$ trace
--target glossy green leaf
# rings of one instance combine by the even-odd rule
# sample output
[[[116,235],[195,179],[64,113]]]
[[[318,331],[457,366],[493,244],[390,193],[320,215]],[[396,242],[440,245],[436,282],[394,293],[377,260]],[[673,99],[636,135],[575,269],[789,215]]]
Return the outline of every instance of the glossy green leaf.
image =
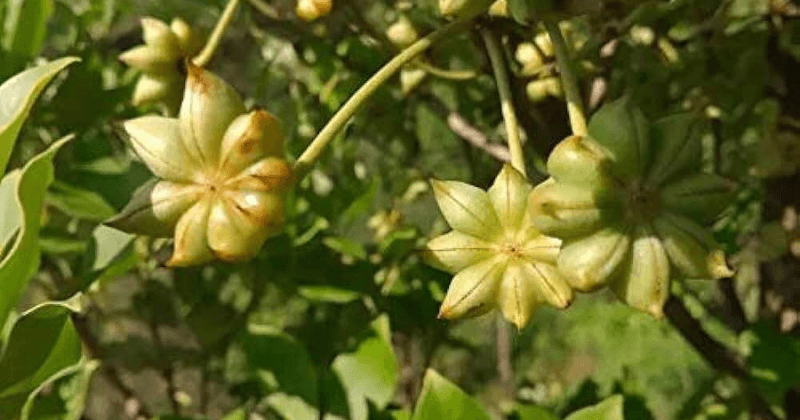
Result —
[[[68,136],[54,143],[44,152],[31,159],[22,170],[15,192],[18,211],[20,215],[20,229],[14,243],[9,252],[0,262],[0,325],[4,324],[9,313],[15,306],[21,292],[38,267],[40,250],[38,242],[43,201],[46,189],[54,178],[52,160],[59,148],[73,137]]]
[[[92,270],[102,270],[109,266],[125,249],[129,245],[135,236],[103,225],[99,225],[93,232],[92,235],[95,241],[95,254],[92,266]]]
[[[39,387],[35,392],[31,393],[26,404],[23,408],[20,420],[47,420],[51,419],[66,420],[80,420],[84,413],[88,399],[91,383],[95,372],[100,366],[100,362],[96,360],[81,359],[81,362],[56,374],[56,379],[45,384],[55,388],[45,396],[42,391],[44,387]]]
[[[244,408],[241,408],[234,410],[228,414],[222,419],[224,420],[247,420],[248,416],[247,417],[247,412]]]
[[[565,420],[624,420],[623,411],[623,397],[620,395],[614,395],[595,405],[590,407],[584,408],[573,413],[566,417]]]
[[[251,325],[248,329],[248,333],[242,338],[242,343],[247,359],[248,365],[266,390],[280,390],[288,395],[295,396],[311,404],[316,404],[318,396],[317,391],[318,387],[315,367],[305,348],[291,337],[277,330],[268,327]]]
[[[558,417],[553,414],[548,410],[542,407],[533,405],[519,405],[515,408],[515,412],[519,420],[558,420]]]
[[[448,419],[471,420],[489,420],[490,418],[476,400],[471,397],[458,387],[431,369],[428,369],[424,377],[422,390],[413,415],[413,420],[435,420]]]
[[[518,22],[523,23],[530,22],[536,18],[536,14],[553,10],[553,0],[508,0],[508,6],[511,17]]]
[[[797,380],[800,376],[800,337],[787,333],[781,334],[765,323],[760,323],[752,329],[757,340],[749,357],[748,362],[749,369],[754,382],[760,391],[772,405],[781,405],[788,391],[797,386]]]
[[[77,310],[77,296],[69,301],[46,303],[33,308],[21,315],[12,327],[0,357],[0,420],[11,420],[17,417],[29,398],[29,394],[53,378],[59,376],[79,362],[81,355],[80,339],[71,322],[70,315]]]
[[[0,86],[0,174],[5,172],[7,163],[15,142],[23,123],[35,101],[46,85],[62,70],[67,66],[79,60],[75,57],[65,57],[20,73],[9,79]]]
[[[53,10],[53,0],[9,0],[8,9],[5,17],[3,46],[5,50],[17,56],[26,58],[35,57],[40,53],[46,35],[47,23]]]
[[[371,335],[360,343],[355,351],[338,355],[332,363],[332,369],[338,376],[346,391],[351,419],[356,420],[366,420],[368,413],[367,400],[371,401],[377,408],[385,408],[393,398],[397,378],[398,368],[391,344],[390,337],[389,318],[385,314],[372,321]]]
[[[61,182],[55,181],[51,186],[46,199],[47,203],[67,214],[74,217],[92,221],[100,222],[109,218],[116,214],[116,210],[107,203],[103,197],[96,193]]]
[[[20,170],[13,170],[0,180],[0,214],[4,216],[0,218],[0,250],[5,249],[5,246],[19,227],[19,210],[16,203],[14,191],[19,179],[20,174]],[[2,251],[0,251],[0,259],[3,256]]]

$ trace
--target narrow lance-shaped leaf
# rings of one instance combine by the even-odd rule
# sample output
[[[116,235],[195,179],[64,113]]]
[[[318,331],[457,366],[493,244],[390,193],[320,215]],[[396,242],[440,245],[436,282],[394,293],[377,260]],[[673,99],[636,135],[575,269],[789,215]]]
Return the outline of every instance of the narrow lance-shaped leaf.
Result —
[[[64,369],[57,373],[31,393],[29,394],[25,404],[22,408],[19,420],[42,420],[46,418],[56,418],[60,420],[80,420],[84,414],[94,373],[100,366],[100,361],[82,358],[80,362]],[[54,408],[53,399],[57,395],[58,405]]]
[[[8,8],[4,26],[4,33],[3,46],[6,50],[19,57],[25,59],[37,56],[40,51],[46,35],[47,22],[53,10],[53,0],[12,0],[7,3]]]
[[[46,85],[62,70],[67,66],[79,60],[75,57],[65,57],[15,75],[0,86],[0,174],[4,173],[14,144],[24,121],[35,101]]]
[[[14,243],[9,252],[0,262],[0,325],[4,325],[10,311],[16,304],[20,294],[38,266],[40,251],[38,241],[43,198],[47,188],[53,179],[53,171],[52,160],[59,148],[73,137],[68,136],[52,144],[49,149],[33,158],[22,170],[15,191],[17,207],[21,216],[19,232]]]

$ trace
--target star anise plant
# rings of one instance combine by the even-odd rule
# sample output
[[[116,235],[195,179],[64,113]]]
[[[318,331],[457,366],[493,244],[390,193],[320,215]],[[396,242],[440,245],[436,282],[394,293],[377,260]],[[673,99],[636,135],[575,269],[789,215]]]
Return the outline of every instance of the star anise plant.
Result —
[[[701,122],[689,113],[672,115],[651,124],[629,101],[622,99],[607,105],[595,113],[588,126],[588,136],[570,136],[557,145],[548,159],[547,168],[551,178],[535,188],[529,197],[532,224],[546,234],[563,239],[557,265],[572,287],[580,291],[592,291],[608,285],[626,304],[659,317],[670,291],[670,279],[674,277],[719,279],[731,275],[723,254],[707,227],[729,203],[735,188],[733,183],[718,175],[702,172]]]
[[[158,178],[140,188],[123,211],[106,224],[128,232],[156,236],[175,236],[175,251],[168,264],[174,266],[201,264],[217,258],[228,261],[248,259],[255,255],[269,236],[280,231],[284,223],[284,193],[293,181],[291,166],[283,159],[283,135],[277,119],[262,109],[247,111],[238,93],[224,81],[210,72],[188,63],[185,91],[178,117],[145,116],[126,121],[123,125],[136,152]]]
[[[451,319],[481,315],[496,308],[520,329],[527,324],[535,310],[542,303],[565,309],[571,302],[573,297],[572,290],[555,267],[561,240],[542,234],[532,226],[528,200],[532,187],[522,174],[506,163],[488,191],[457,181],[431,181],[435,196],[444,217],[453,230],[430,241],[425,248],[424,256],[429,264],[455,275],[440,309],[440,317]]]

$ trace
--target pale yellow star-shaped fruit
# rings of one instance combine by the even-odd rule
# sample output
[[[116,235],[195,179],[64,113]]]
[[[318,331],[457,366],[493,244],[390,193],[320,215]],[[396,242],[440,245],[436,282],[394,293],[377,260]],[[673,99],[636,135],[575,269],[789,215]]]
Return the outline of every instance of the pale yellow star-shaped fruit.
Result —
[[[178,18],[174,19],[169,26],[163,21],[150,17],[145,17],[141,19],[144,44],[135,47],[122,53],[119,58],[124,63],[143,72],[135,87],[132,102],[136,106],[152,103],[163,103],[173,111],[180,104],[184,81],[184,76],[180,71],[184,61],[196,55],[202,47],[202,40],[185,20]]]
[[[532,188],[523,175],[509,165],[505,165],[488,191],[457,181],[431,181],[435,195],[444,218],[454,230],[430,241],[424,251],[425,260],[433,266],[455,274],[440,309],[440,317],[451,319],[481,315],[497,308],[506,318],[520,328],[527,324],[538,305],[548,304],[561,309],[567,307],[573,299],[572,289],[559,273],[556,264],[561,242],[557,239],[543,235],[531,225],[528,209],[528,197]]]
[[[293,183],[292,167],[282,158],[283,136],[279,123],[272,115],[260,109],[247,112],[239,95],[219,77],[189,63],[184,97],[178,118],[146,116],[126,121],[123,125],[136,152],[159,179],[146,184],[136,192],[128,205],[106,224],[127,232],[155,236],[175,236],[175,251],[168,265],[183,266],[205,263],[216,258],[228,261],[246,260],[256,255],[267,238],[280,231],[284,223],[284,193]]]

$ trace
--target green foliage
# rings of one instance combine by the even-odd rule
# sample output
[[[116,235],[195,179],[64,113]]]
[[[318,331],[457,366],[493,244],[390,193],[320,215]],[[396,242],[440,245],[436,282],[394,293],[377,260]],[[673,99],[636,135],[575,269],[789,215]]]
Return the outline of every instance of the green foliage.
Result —
[[[425,374],[421,394],[413,415],[413,420],[430,420],[447,418],[469,420],[486,420],[491,419],[476,401],[463,391],[430,368]]]
[[[20,73],[0,85],[0,173],[5,172],[8,159],[21,128],[36,99],[51,80],[64,68],[79,60],[72,57],[65,57],[47,64]]]
[[[555,96],[534,103],[526,95],[526,84],[559,75],[540,28],[543,18],[560,22],[572,56],[592,131],[631,172],[653,171],[672,176],[669,162],[690,162],[676,172],[700,171],[726,177],[738,186],[736,201],[717,218],[720,202],[706,213],[687,200],[669,202],[711,227],[737,273],[733,281],[671,279],[674,294],[708,336],[722,344],[747,375],[715,368],[722,356],[701,352],[669,314],[661,322],[631,311],[608,294],[580,295],[567,311],[539,308],[526,328],[508,333],[493,316],[455,323],[435,319],[451,277],[422,263],[420,248],[448,228],[438,212],[428,179],[455,179],[485,189],[501,169],[506,132],[496,86],[481,38],[470,24],[439,42],[403,69],[422,76],[412,91],[392,77],[365,103],[286,200],[286,230],[268,241],[252,261],[177,269],[163,267],[172,252],[172,240],[124,234],[100,223],[121,209],[151,174],[129,148],[119,123],[163,110],[128,104],[140,75],[118,61],[119,53],[141,43],[140,17],[182,18],[209,35],[226,2],[13,0],[1,3],[0,79],[29,68],[0,86],[0,284],[0,319],[5,320],[0,355],[0,418],[109,420],[118,418],[327,420],[496,419],[504,420],[603,419],[748,419],[760,395],[780,418],[790,412],[785,403],[797,386],[796,293],[798,262],[797,191],[800,48],[796,15],[764,1],[585,1],[509,0],[510,17],[481,17],[479,25],[501,39],[516,113],[522,127],[529,180],[533,186],[550,175],[541,162],[570,131],[564,101]],[[309,24],[296,20],[290,0],[242,2],[208,68],[236,87],[249,107],[263,106],[281,121],[289,163],[297,158],[348,97],[397,52],[383,32],[403,16],[422,37],[446,24],[435,0],[358,2],[334,1],[331,15]],[[649,121],[654,150],[668,150],[656,163],[620,144],[638,143],[641,117]],[[518,45],[534,43],[542,64],[533,75],[513,59]],[[81,291],[85,307],[66,309],[58,302]],[[476,74],[462,81],[440,77],[441,70]],[[624,96],[631,107],[603,107]],[[83,321],[80,337],[70,320]],[[58,77],[58,92],[46,85]],[[58,139],[75,132],[74,141]],[[735,312],[740,299],[745,315]]]
[[[763,325],[756,325],[753,332],[756,340],[749,357],[750,373],[754,378],[758,388],[762,390],[773,406],[780,407],[787,393],[797,386],[797,382],[800,377],[800,367],[797,362],[800,357],[800,339],[787,334],[780,334]]]
[[[542,16],[542,14],[553,10],[553,0],[508,0],[508,6],[510,15],[518,22],[523,23],[528,23],[533,21],[538,16]]]
[[[18,63],[36,56],[40,53],[45,40],[47,24],[53,10],[53,0],[12,0],[7,3],[3,28],[2,47],[9,54],[9,59],[4,63],[5,69],[0,64],[0,75],[12,69],[9,65]]]
[[[22,314],[14,323],[4,341],[3,351],[0,355],[0,371],[4,373],[0,379],[0,418],[11,420],[16,418],[20,410],[29,399],[29,395],[55,376],[70,368],[80,360],[81,356],[80,340],[70,320],[71,314],[77,311],[77,300],[70,302],[55,302],[42,304]]]
[[[513,416],[515,416],[519,420],[558,420],[558,417],[557,417],[545,408],[539,406],[529,405],[520,405],[515,408]]]
[[[37,271],[39,255],[39,243],[40,219],[45,191],[54,177],[52,161],[56,153],[72,137],[66,137],[52,144],[47,150],[32,160],[21,169],[14,193],[16,199],[19,217],[18,232],[9,249],[0,262],[0,293],[0,325],[4,325],[29,279]]]
[[[566,417],[565,420],[624,420],[623,413],[623,397],[619,395],[610,397],[594,406],[588,407],[575,412]]]

